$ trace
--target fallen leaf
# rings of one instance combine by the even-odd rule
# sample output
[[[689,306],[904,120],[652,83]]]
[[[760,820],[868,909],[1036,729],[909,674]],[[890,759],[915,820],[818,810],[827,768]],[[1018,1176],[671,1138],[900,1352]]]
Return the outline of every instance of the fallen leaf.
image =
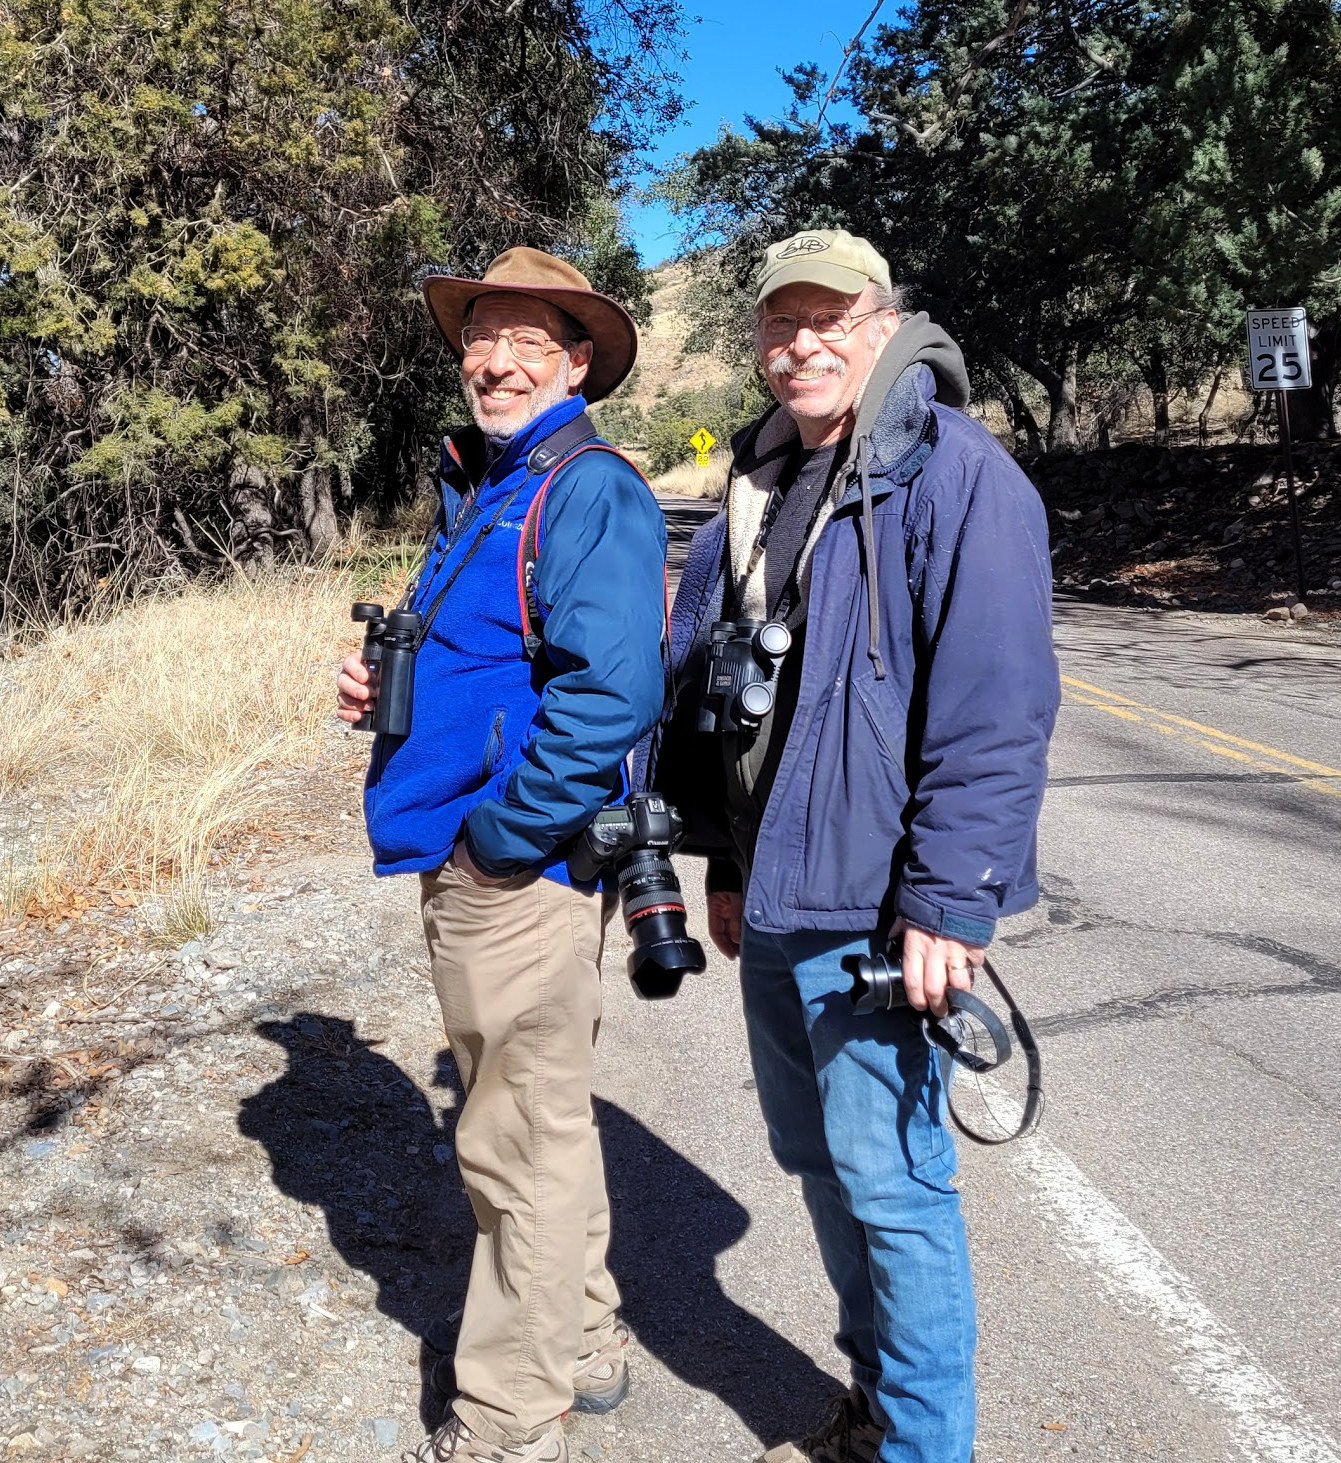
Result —
[[[1056,1432],[1063,1432],[1068,1430],[1069,1425],[1062,1422],[1045,1422],[1042,1425],[1045,1430]]]
[[[61,1299],[65,1299],[69,1292],[69,1287],[67,1283],[57,1277],[44,1277],[41,1283],[49,1293]]]
[[[298,1265],[310,1258],[310,1252],[301,1249],[289,1256],[285,1257],[283,1262],[287,1265]]]

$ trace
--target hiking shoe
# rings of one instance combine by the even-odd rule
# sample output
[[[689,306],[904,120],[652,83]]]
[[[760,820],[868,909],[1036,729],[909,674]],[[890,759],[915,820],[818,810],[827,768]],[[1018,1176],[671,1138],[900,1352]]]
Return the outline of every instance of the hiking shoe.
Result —
[[[569,1463],[569,1454],[560,1420],[540,1437],[530,1443],[510,1444],[495,1444],[476,1437],[458,1416],[454,1413],[411,1453],[402,1454],[404,1463]]]
[[[886,1424],[874,1418],[864,1393],[855,1385],[849,1393],[836,1399],[830,1416],[819,1430],[798,1442],[787,1442],[765,1452],[757,1463],[875,1463],[886,1433]]]
[[[574,1398],[572,1411],[600,1414],[609,1413],[627,1397],[631,1385],[629,1368],[624,1352],[628,1339],[627,1329],[619,1325],[610,1339],[601,1347],[578,1358],[573,1375]]]

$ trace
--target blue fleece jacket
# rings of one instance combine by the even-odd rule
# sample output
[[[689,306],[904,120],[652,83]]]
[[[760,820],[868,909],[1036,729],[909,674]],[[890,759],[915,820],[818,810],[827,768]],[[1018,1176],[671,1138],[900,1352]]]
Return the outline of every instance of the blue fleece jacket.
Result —
[[[532,869],[565,884],[570,841],[624,788],[624,758],[661,712],[666,682],[663,664],[665,524],[654,498],[635,470],[612,451],[586,451],[555,475],[544,502],[535,589],[544,618],[544,651],[532,662],[524,657],[516,568],[520,535],[528,509],[545,476],[535,455],[547,438],[586,409],[580,395],[549,409],[509,442],[475,484],[464,465],[481,457],[478,431],[467,428],[444,461],[442,522],[413,596],[413,607],[424,613],[511,493],[517,494],[455,579],[416,661],[412,732],[405,738],[378,737],[365,786],[365,814],[376,874],[423,872],[442,866],[461,837],[479,868],[497,876]]]

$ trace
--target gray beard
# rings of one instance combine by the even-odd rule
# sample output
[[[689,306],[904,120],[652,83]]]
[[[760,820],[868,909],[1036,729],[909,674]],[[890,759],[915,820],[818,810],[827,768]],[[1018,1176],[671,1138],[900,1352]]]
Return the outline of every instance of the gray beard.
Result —
[[[505,429],[487,419],[479,408],[475,391],[463,372],[463,389],[469,407],[476,423],[491,443],[500,446],[508,442],[542,414],[570,397],[570,359],[566,351],[554,378],[546,387],[537,387],[528,398],[528,413],[524,421],[515,426]]]

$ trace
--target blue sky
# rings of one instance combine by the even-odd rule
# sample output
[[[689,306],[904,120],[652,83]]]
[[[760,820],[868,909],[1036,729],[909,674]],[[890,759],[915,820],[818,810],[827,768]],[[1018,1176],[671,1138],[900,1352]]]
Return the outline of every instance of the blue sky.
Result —
[[[766,118],[782,118],[792,98],[779,72],[812,59],[831,77],[841,59],[843,49],[870,12],[874,0],[840,0],[807,4],[792,0],[703,0],[697,4],[690,0],[686,8],[700,19],[690,21],[686,44],[688,58],[680,69],[686,98],[693,104],[686,118],[661,140],[651,160],[659,166],[714,139],[725,122],[742,130],[745,114]],[[674,222],[663,206],[630,204],[627,213],[631,232],[646,265],[654,266],[678,251]]]

